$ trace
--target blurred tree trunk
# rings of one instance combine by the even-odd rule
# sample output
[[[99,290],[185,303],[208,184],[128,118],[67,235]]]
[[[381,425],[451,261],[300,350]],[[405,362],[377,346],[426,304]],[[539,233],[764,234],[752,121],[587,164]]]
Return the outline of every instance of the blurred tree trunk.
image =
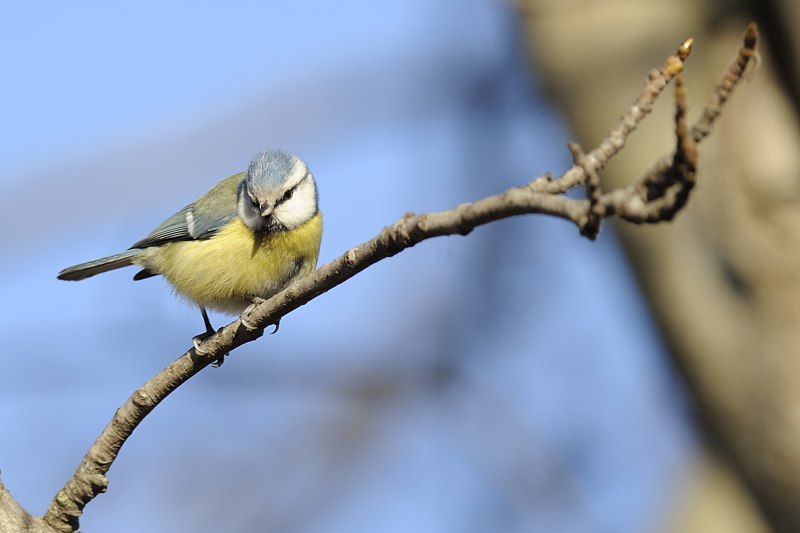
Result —
[[[780,1],[761,3],[759,13],[734,12],[732,3],[688,0],[521,0],[521,14],[531,56],[546,92],[562,108],[579,143],[592,147],[627,108],[649,69],[657,65],[687,37],[695,37],[695,48],[686,70],[691,105],[696,113],[738,48],[746,23],[760,14],[772,18],[760,22],[763,38],[760,44],[762,63],[750,82],[739,88],[712,136],[700,146],[699,186],[688,207],[673,224],[647,228],[617,227],[658,322],[690,392],[713,454],[718,452],[747,489],[768,525],[775,531],[800,532],[800,328],[800,133],[797,104],[798,31],[792,32],[789,24],[800,25],[798,2]],[[672,150],[669,124],[671,107],[663,101],[641,131],[635,133],[626,151],[602,174],[606,184],[615,187],[633,181],[646,170],[644,163]],[[736,523],[740,531],[761,531],[756,517]],[[698,483],[711,484],[710,467],[696,469]],[[775,62],[766,44],[782,46]],[[730,505],[741,506],[741,498],[729,498]],[[781,32],[775,24],[788,25]]]

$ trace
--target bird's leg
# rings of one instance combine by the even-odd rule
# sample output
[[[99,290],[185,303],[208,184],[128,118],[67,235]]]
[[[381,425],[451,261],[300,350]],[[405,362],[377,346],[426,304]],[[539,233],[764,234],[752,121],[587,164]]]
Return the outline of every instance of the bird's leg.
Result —
[[[206,330],[205,332],[193,337],[193,344],[196,350],[201,351],[200,347],[200,343],[204,340],[216,333],[216,332],[211,323],[205,308],[200,307],[200,309]]]
[[[242,325],[247,329],[251,331],[257,329],[247,318],[257,305],[266,301],[265,299],[257,296],[251,298],[252,303],[244,310],[240,316],[240,320]],[[270,333],[272,334],[276,333],[279,328],[280,319],[274,323],[275,329]]]
[[[216,332],[211,323],[206,310],[204,307],[200,307],[201,313],[206,329],[205,335],[207,336]]]
[[[205,332],[193,337],[192,341],[196,352],[201,355],[205,353],[201,346],[202,341],[217,333],[211,323],[205,308],[201,306],[200,309],[206,330]],[[219,368],[223,363],[227,353],[221,355],[212,365]]]

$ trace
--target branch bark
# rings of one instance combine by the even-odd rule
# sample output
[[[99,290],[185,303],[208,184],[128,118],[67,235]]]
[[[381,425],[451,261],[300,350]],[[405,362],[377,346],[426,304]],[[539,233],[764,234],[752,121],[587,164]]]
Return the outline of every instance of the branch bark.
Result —
[[[0,531],[5,532],[46,533],[51,533],[52,529],[47,526],[41,517],[33,517],[22,508],[10,494],[4,484],[0,480]]]
[[[195,348],[186,352],[132,394],[118,410],[90,448],[73,475],[56,495],[42,520],[51,531],[70,532],[77,530],[79,518],[88,502],[108,488],[107,473],[123,445],[138,425],[163,399],[205,367],[219,360],[232,350],[263,335],[264,329],[291,312],[378,262],[432,237],[470,233],[475,227],[508,217],[526,214],[543,214],[559,217],[574,223],[582,234],[595,239],[603,220],[615,215],[634,223],[656,223],[670,220],[683,208],[694,185],[697,165],[696,143],[704,137],[696,132],[708,130],[743,73],[756,45],[756,26],[750,25],[744,44],[732,66],[716,90],[699,123],[690,129],[686,123],[686,94],[681,73],[692,46],[691,38],[683,43],[661,68],[651,71],[641,93],[617,125],[595,149],[585,154],[577,144],[569,145],[576,163],[560,177],[540,176],[528,183],[450,210],[417,215],[409,212],[370,240],[347,251],[312,274],[300,279],[272,298],[256,305]],[[599,172],[625,145],[627,138],[650,112],[656,99],[673,79],[676,83],[675,152],[632,185],[605,193],[600,188]],[[572,198],[563,194],[579,186],[585,187],[587,199]],[[25,513],[17,531],[35,531],[25,524],[39,523]],[[0,514],[9,497],[0,485]]]

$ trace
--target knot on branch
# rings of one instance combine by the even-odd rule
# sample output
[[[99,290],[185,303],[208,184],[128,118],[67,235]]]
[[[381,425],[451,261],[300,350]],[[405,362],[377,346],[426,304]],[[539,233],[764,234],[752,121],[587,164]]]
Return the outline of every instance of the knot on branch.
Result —
[[[378,239],[382,242],[382,247],[386,257],[390,257],[395,255],[405,249],[413,246],[425,238],[425,232],[420,229],[420,222],[423,217],[418,216],[410,211],[404,214],[401,218],[392,225],[384,227]]]
[[[86,504],[98,495],[105,492],[108,486],[108,480],[105,475],[98,473],[90,473],[84,472],[81,476],[75,475],[55,496],[51,505],[43,519],[50,527],[57,531],[65,533],[71,533],[79,529],[79,518]]]

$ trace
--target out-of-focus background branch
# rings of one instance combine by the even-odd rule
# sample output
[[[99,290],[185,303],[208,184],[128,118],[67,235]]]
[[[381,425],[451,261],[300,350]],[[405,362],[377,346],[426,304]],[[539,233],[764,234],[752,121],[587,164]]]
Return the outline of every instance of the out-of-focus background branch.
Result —
[[[728,469],[730,481],[743,484],[775,531],[800,531],[800,389],[796,380],[800,372],[800,201],[800,133],[798,126],[798,6],[796,2],[754,2],[750,10],[747,2],[601,2],[529,0],[523,7],[529,55],[550,97],[562,108],[578,138],[589,140],[603,134],[603,121],[615,115],[617,106],[593,107],[589,101],[599,96],[621,104],[627,97],[618,89],[635,74],[639,62],[671,40],[676,26],[695,36],[699,45],[693,58],[688,83],[695,91],[715,77],[724,49],[737,39],[743,19],[760,15],[766,40],[757,82],[752,83],[747,96],[732,103],[732,118],[716,126],[714,139],[702,148],[700,188],[690,211],[670,228],[648,228],[641,233],[619,226],[623,244],[689,390],[707,441],[708,462]],[[605,176],[611,184],[625,181],[664,140],[664,135],[648,123],[630,156],[614,163]],[[720,529],[700,520],[710,511],[697,501],[691,501],[693,528],[683,521],[677,531],[753,531],[749,521]],[[692,495],[704,490],[703,502],[714,501],[723,491],[709,488],[720,480],[719,468],[702,467],[688,483],[705,486],[689,490]],[[739,501],[738,496],[719,506],[714,520],[721,520]],[[630,57],[607,69],[609,58]],[[726,459],[721,463],[710,457],[719,453]]]
[[[123,398],[185,347],[198,328],[194,311],[184,311],[159,280],[134,284],[122,271],[78,287],[56,282],[55,273],[66,264],[112,251],[132,241],[267,145],[302,154],[318,178],[326,222],[321,261],[364,239],[407,210],[426,212],[481,197],[571,163],[564,144],[572,137],[589,147],[605,135],[573,124],[571,134],[538,87],[559,87],[558,97],[574,96],[572,116],[594,117],[607,129],[629,105],[647,71],[689,35],[697,45],[689,66],[690,95],[706,95],[737,45],[749,15],[728,23],[726,10],[693,3],[675,16],[673,3],[631,2],[606,19],[592,2],[564,2],[585,31],[562,45],[551,7],[462,0],[344,1],[335,3],[229,2],[224,8],[145,2],[120,7],[83,5],[5,6],[0,14],[1,64],[10,82],[0,87],[3,139],[0,173],[3,321],[6,341],[0,383],[0,467],[5,485],[27,510],[39,515]],[[220,370],[202,373],[149,416],[110,473],[113,490],[97,499],[81,524],[88,531],[566,531],[691,531],[680,516],[707,516],[722,531],[759,523],[757,515],[736,514],[717,488],[738,486],[721,461],[697,459],[703,438],[681,380],[677,378],[611,230],[590,244],[565,222],[525,218],[477,230],[468,239],[435,240],[374,268],[291,315],[278,334],[244,348]],[[739,122],[770,109],[781,120],[769,127],[791,132],[791,107],[769,83],[769,57],[760,73],[735,99],[713,141],[702,145],[698,195],[727,199],[721,213],[694,199],[676,223],[655,231],[681,248],[665,256],[639,255],[671,268],[644,286],[677,300],[686,282],[728,297],[731,304],[715,315],[698,288],[694,306],[677,317],[702,336],[707,357],[720,361],[717,388],[754,381],[760,352],[745,362],[726,353],[745,350],[739,339],[766,338],[766,317],[726,328],[728,317],[751,314],[730,283],[763,305],[771,282],[756,290],[742,282],[767,256],[792,251],[782,227],[738,262],[715,267],[689,244],[703,237],[714,251],[734,249],[731,227],[745,234],[773,220],[789,227],[793,182],[780,163],[797,151],[788,136],[773,142]],[[645,138],[628,149],[649,160],[672,149],[670,118],[653,119],[662,139]],[[705,161],[740,136],[751,144],[733,151],[749,164],[709,172]],[[771,405],[792,378],[787,372],[777,385],[765,373],[750,402]],[[568,52],[583,63],[528,61],[526,42],[537,52]],[[579,54],[594,26],[606,26],[614,32]],[[644,168],[606,172],[633,180]],[[708,73],[696,52],[716,55]],[[740,211],[761,216],[761,224],[746,225]],[[655,14],[647,26],[632,17],[641,12]],[[729,185],[732,179],[749,184],[748,195]],[[686,231],[688,218],[701,220],[700,230]],[[776,336],[769,361],[780,359]],[[575,83],[558,83],[557,70]],[[748,492],[730,490],[739,503]],[[731,413],[748,399],[734,398]]]

